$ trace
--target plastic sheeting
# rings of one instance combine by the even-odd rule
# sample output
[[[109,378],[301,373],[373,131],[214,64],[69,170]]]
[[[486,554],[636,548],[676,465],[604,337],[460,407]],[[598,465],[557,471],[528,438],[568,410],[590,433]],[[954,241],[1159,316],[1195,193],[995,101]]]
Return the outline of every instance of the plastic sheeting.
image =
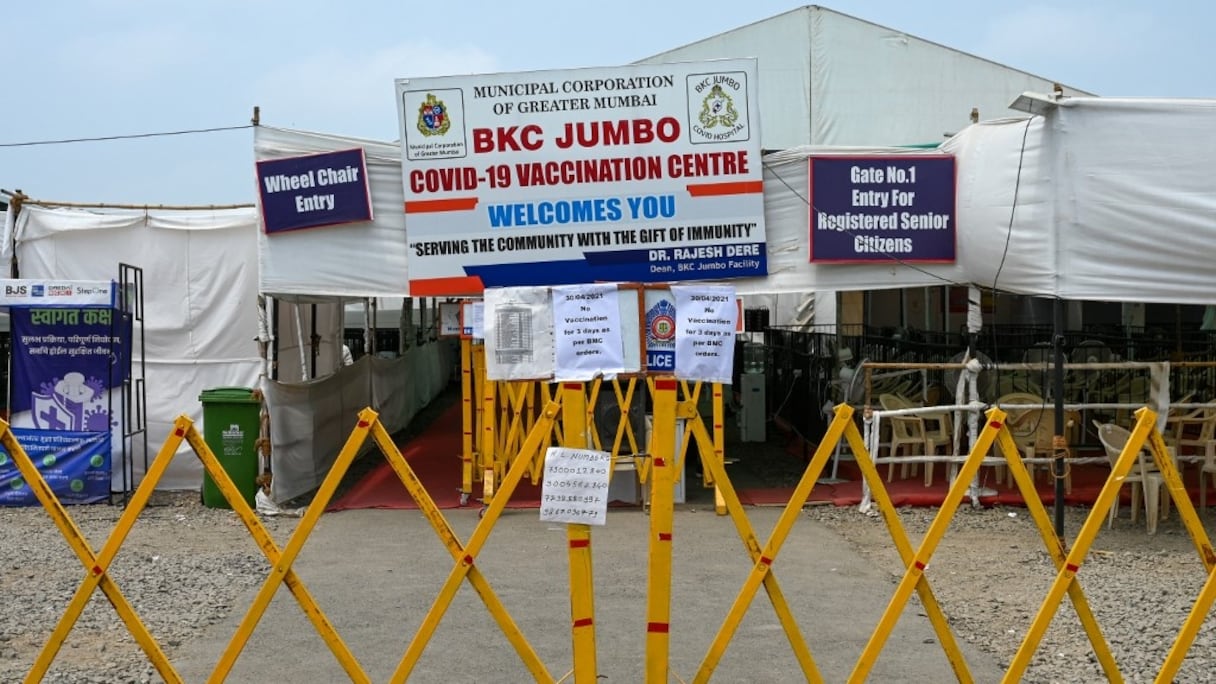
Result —
[[[144,269],[144,353],[135,352],[134,364],[146,363],[148,459],[152,458],[169,434],[176,417],[184,413],[201,426],[202,408],[198,398],[203,390],[216,387],[256,387],[261,364],[255,340],[257,333],[255,236],[258,217],[252,209],[190,212],[49,209],[26,204],[15,221],[15,251],[22,277],[117,280],[120,261]],[[173,490],[200,486],[202,466],[185,445],[162,480],[161,487]],[[143,476],[143,454],[134,455],[136,481]]]
[[[1068,299],[1208,305],[1216,303],[1216,264],[1210,256],[1216,239],[1216,197],[1211,190],[1211,161],[1216,155],[1216,140],[1209,133],[1216,125],[1216,100],[1064,98],[1041,118],[974,125],[942,147],[958,157],[960,256],[970,282],[1011,292]]]
[[[1216,100],[1080,99],[1062,101],[1057,109],[1046,117],[1051,130],[1047,138],[1053,153],[1049,177],[1057,178],[1054,225],[1058,241],[1056,259],[1060,280],[1056,295],[1071,300],[1115,300],[1194,304],[1216,304],[1216,260],[1212,259],[1216,236],[1216,195],[1213,191],[1213,161],[1216,157]]]
[[[272,498],[279,503],[309,492],[319,486],[328,473],[355,424],[358,412],[367,406],[376,406],[381,422],[390,434],[405,427],[414,416],[445,388],[451,379],[456,355],[451,342],[436,342],[412,349],[400,358],[386,359],[367,356],[329,376],[305,383],[267,383],[266,398],[275,410],[271,423],[272,455]],[[376,449],[369,439],[363,448]],[[458,464],[453,453],[453,468]]]

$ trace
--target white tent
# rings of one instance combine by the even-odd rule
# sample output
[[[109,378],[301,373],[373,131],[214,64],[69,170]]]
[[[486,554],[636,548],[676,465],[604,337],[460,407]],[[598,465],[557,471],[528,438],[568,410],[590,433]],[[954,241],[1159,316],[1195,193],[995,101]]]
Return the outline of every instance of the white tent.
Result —
[[[183,413],[201,425],[202,407],[198,398],[203,390],[218,387],[257,387],[262,362],[257,349],[258,324],[256,301],[257,272],[255,242],[257,219],[253,209],[202,211],[102,210],[49,208],[25,204],[5,241],[6,248],[14,247],[23,278],[116,280],[120,262],[144,269],[144,353],[136,347],[134,363],[146,363],[146,422],[150,459],[170,433],[175,419]],[[193,456],[175,459],[161,484],[168,489],[195,488],[201,483],[201,464]],[[135,454],[135,481],[143,475],[143,454]]]
[[[1216,139],[1209,134],[1216,122],[1216,100],[1114,99],[1085,97],[1054,100],[1043,116],[987,122],[968,127],[941,146],[938,153],[955,155],[958,170],[957,193],[958,258],[954,264],[906,264],[894,259],[878,264],[821,264],[809,262],[808,241],[807,158],[815,153],[867,153],[859,149],[802,147],[766,157],[765,188],[770,277],[750,283],[738,282],[740,292],[825,289],[864,290],[970,283],[1016,293],[1067,299],[1195,304],[1216,304],[1216,265],[1210,257],[1210,245],[1216,242],[1216,196],[1210,191],[1210,161],[1216,153]],[[885,155],[893,150],[871,150]]]
[[[450,379],[455,360],[453,348],[444,342],[411,347],[399,358],[364,357],[350,367],[340,367],[344,303],[365,298],[407,298],[406,235],[399,145],[390,143],[259,126],[255,132],[255,156],[261,161],[358,148],[364,149],[373,206],[373,221],[272,234],[257,230],[259,292],[275,300],[271,319],[278,319],[278,381],[266,381],[264,386],[270,407],[274,498],[281,501],[307,492],[319,485],[355,424],[355,414],[364,407],[375,407],[384,426],[391,432],[405,427],[413,416],[442,390]],[[315,371],[309,370],[314,320],[320,343]]]
[[[1216,198],[1210,193],[1208,167],[1216,152],[1216,141],[1208,133],[1216,122],[1216,101],[1080,98],[1042,99],[1043,117],[973,124],[939,150],[958,159],[958,260],[948,265],[809,263],[808,156],[828,152],[897,154],[899,149],[795,148],[765,159],[765,207],[770,276],[733,282],[739,293],[780,295],[820,290],[859,290],[973,283],[1019,293],[1072,299],[1213,304],[1215,267],[1206,248],[1216,240]],[[259,160],[362,146],[368,156],[375,221],[264,237],[252,210],[201,212],[102,212],[25,207],[13,230],[24,277],[110,279],[120,261],[145,267],[148,306],[149,428],[154,441],[182,411],[198,416],[198,393],[207,387],[256,384],[262,364],[254,340],[267,334],[258,324],[256,300],[259,291],[289,305],[279,312],[279,334],[286,359],[301,350],[293,305],[317,302],[340,312],[342,302],[365,297],[407,297],[406,246],[399,154],[394,144],[262,127],[256,133]],[[288,498],[312,489],[326,473],[359,408],[377,406],[389,430],[401,427],[446,384],[454,360],[447,345],[422,345],[399,359],[368,359],[326,378],[296,382],[290,377],[263,384],[271,407],[276,498]],[[341,315],[317,316],[323,340],[318,376],[339,365]],[[197,485],[197,469],[175,474],[174,483]]]

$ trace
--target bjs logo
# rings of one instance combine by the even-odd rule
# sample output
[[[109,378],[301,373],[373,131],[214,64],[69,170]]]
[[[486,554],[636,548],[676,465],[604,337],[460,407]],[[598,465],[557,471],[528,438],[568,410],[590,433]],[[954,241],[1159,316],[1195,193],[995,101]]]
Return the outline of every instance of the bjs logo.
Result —
[[[5,285],[5,296],[26,296],[28,293],[28,289],[26,285]]]

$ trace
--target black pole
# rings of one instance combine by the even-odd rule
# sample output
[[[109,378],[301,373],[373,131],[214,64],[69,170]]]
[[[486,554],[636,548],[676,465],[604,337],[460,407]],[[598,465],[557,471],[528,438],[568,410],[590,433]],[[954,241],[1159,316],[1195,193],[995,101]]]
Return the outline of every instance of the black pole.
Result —
[[[1054,393],[1054,435],[1058,437],[1064,434],[1064,301],[1056,297],[1053,308]],[[1062,540],[1064,535],[1064,498],[1065,494],[1064,479],[1064,451],[1055,449],[1053,438],[1053,449],[1054,500],[1055,532],[1058,538]]]

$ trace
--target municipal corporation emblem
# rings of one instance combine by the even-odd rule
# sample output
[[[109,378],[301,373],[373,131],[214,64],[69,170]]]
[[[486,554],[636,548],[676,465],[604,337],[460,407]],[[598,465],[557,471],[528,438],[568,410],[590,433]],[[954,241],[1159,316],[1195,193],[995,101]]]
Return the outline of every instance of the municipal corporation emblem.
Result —
[[[419,107],[417,126],[418,130],[425,136],[443,135],[447,133],[450,128],[451,124],[446,105],[433,94],[428,94],[425,100]]]
[[[399,113],[404,134],[405,160],[430,163],[439,160],[465,157],[468,151],[463,91],[459,88],[433,88],[424,86],[416,90],[402,90],[398,92],[400,106]],[[405,84],[398,81],[398,88]]]
[[[675,306],[671,301],[664,299],[655,304],[646,314],[647,334],[650,347],[663,347],[672,345],[674,340],[676,328],[675,321]]]

